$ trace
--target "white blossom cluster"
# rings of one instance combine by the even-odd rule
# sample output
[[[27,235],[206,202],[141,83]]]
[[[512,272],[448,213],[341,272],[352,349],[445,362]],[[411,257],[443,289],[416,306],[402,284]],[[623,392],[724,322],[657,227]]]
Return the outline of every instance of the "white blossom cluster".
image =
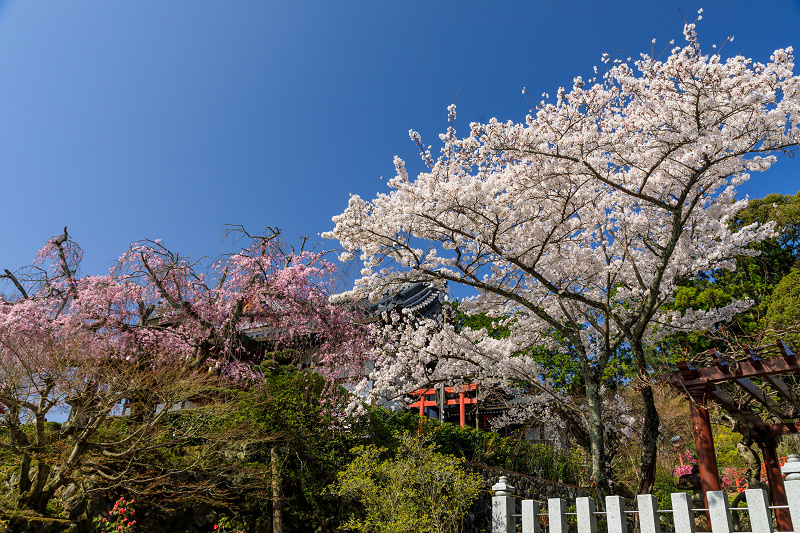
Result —
[[[767,171],[776,159],[775,154],[797,148],[800,138],[800,78],[794,76],[792,48],[777,50],[764,65],[741,56],[704,55],[700,49],[693,23],[685,27],[687,46],[674,48],[663,61],[644,54],[638,62],[609,62],[602,80],[588,83],[577,77],[571,90],[558,90],[556,102],[545,99],[523,123],[491,121],[471,124],[470,136],[459,139],[448,129],[440,157],[435,162],[424,152],[431,168],[410,180],[402,160],[396,157],[397,176],[388,182],[391,191],[369,202],[354,194],[326,237],[338,239],[347,254],[360,254],[364,269],[348,297],[378,296],[387,284],[402,281],[456,282],[476,288],[479,295],[465,303],[471,311],[510,318],[508,339],[490,339],[484,331],[456,331],[450,326],[422,324],[414,328],[397,323],[388,330],[386,344],[370,377],[373,392],[393,397],[423,384],[450,379],[499,381],[540,377],[542,372],[529,358],[516,355],[522,348],[539,344],[557,350],[568,344],[577,352],[583,370],[602,365],[619,345],[647,342],[674,329],[702,329],[730,317],[750,303],[737,301],[725,308],[679,314],[661,311],[680,282],[717,268],[734,268],[733,256],[754,253],[745,247],[772,235],[772,225],[751,225],[734,232],[728,222],[747,202],[735,198],[735,187],[755,172]],[[557,331],[559,343],[548,338]]]

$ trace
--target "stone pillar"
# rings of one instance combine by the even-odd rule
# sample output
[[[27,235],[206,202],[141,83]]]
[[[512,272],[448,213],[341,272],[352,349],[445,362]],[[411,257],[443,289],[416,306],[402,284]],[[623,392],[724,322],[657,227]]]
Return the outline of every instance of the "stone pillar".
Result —
[[[540,507],[538,502],[533,500],[523,500],[522,503],[521,513],[522,523],[522,533],[542,533],[541,530],[539,517]]]
[[[674,525],[676,533],[695,533],[695,526],[692,499],[690,495],[684,492],[672,493],[671,497]]]
[[[750,519],[752,533],[773,533],[772,520],[772,514],[769,508],[769,501],[766,492],[761,489],[747,489],[745,492],[749,519]]]
[[[493,485],[490,489],[495,492],[492,501],[492,510],[491,533],[516,533],[515,515],[515,504],[513,496],[515,490],[513,486],[509,485],[506,476],[501,476],[497,484]]]
[[[439,410],[439,418],[440,422],[444,422],[444,412],[446,401],[445,396],[446,398],[446,387],[444,382],[439,384],[438,406]]]
[[[587,497],[580,497],[576,499],[577,533],[597,533],[596,513],[596,505],[594,499]]]
[[[787,505],[786,494],[776,451],[777,442],[774,437],[759,439],[758,444],[762,451],[766,471],[768,480],[770,499],[773,506],[783,506]],[[775,513],[776,523],[778,531],[793,531],[791,516],[787,509],[775,509]]]
[[[568,533],[567,513],[567,503],[565,499],[559,498],[548,498],[548,509],[549,533]]]
[[[793,523],[800,523],[800,457],[794,453],[787,456],[787,460],[782,468],[782,472],[785,476],[785,481],[784,485],[791,518]]]
[[[650,494],[637,496],[637,504],[639,516],[640,529],[641,533],[662,533],[658,511],[658,504],[654,495]]]
[[[709,507],[709,520],[710,530],[714,533],[732,533],[733,529],[727,493],[720,491],[711,491],[705,494]]]

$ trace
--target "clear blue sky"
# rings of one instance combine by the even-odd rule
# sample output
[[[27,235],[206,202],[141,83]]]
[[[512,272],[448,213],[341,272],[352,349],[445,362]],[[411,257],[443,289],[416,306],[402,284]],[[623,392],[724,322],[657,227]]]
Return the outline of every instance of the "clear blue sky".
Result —
[[[552,94],[579,74],[588,77],[604,51],[618,57],[650,50],[653,37],[658,51],[673,38],[681,44],[683,21],[672,0],[590,1],[475,1],[469,0],[339,1],[72,0],[68,1],[17,0],[0,3],[0,170],[2,178],[0,213],[0,269],[27,265],[44,242],[67,226],[85,251],[85,273],[102,273],[134,239],[160,238],[173,249],[197,256],[222,252],[223,224],[242,224],[254,232],[268,225],[282,228],[289,243],[332,228],[331,217],[344,209],[350,192],[370,198],[386,187],[379,177],[393,175],[392,156],[399,155],[419,171],[417,149],[408,138],[408,129],[418,129],[427,145],[438,142],[437,134],[446,128],[446,109],[459,91],[457,125],[464,132],[469,121],[523,119],[528,109],[520,89]],[[775,48],[793,45],[800,51],[800,0],[679,0],[680,8],[692,20],[701,6],[705,8],[698,35],[707,49],[734,34],[735,38],[724,50],[766,61]],[[793,194],[800,188],[800,160],[783,160],[766,174],[757,175],[742,190],[753,198],[773,192]]]

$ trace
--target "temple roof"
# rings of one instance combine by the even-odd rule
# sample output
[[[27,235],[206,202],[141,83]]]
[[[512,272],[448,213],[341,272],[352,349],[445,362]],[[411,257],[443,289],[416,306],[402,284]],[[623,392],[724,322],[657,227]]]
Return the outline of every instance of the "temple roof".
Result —
[[[430,283],[424,282],[407,282],[386,291],[386,295],[377,302],[373,303],[366,299],[360,300],[361,307],[366,311],[367,315],[362,321],[371,322],[379,319],[382,313],[394,310],[411,310],[417,317],[437,319],[442,315],[442,304],[447,301],[447,293],[440,290]]]

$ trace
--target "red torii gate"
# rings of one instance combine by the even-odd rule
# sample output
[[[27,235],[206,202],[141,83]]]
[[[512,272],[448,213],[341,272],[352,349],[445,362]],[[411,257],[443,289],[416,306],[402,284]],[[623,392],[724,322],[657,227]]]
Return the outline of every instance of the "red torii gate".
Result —
[[[465,427],[466,412],[465,408],[467,404],[473,404],[477,403],[477,397],[466,397],[467,392],[477,391],[477,384],[471,384],[444,388],[445,393],[458,394],[459,398],[446,400],[445,405],[459,405],[460,421],[460,426]],[[410,393],[413,396],[420,396],[419,400],[411,404],[410,407],[418,407],[420,417],[424,417],[424,411],[426,407],[439,407],[439,403],[435,399],[436,389],[419,389]],[[428,400],[427,397],[433,395],[435,400]]]
[[[710,401],[716,403],[740,422],[742,431],[755,441],[762,450],[771,499],[773,506],[786,506],[787,502],[779,461],[776,453],[777,437],[789,433],[800,433],[800,422],[787,415],[769,395],[750,379],[761,378],[786,402],[794,408],[795,413],[800,413],[800,398],[778,376],[782,374],[800,374],[800,358],[790,350],[783,341],[777,340],[779,356],[762,359],[755,350],[745,347],[746,359],[738,361],[733,365],[722,359],[714,350],[710,352],[715,361],[715,366],[706,368],[696,368],[686,361],[677,363],[679,371],[667,376],[669,384],[691,397],[690,407],[702,489],[705,500],[707,492],[721,490],[709,414],[705,404]],[[741,408],[731,395],[719,388],[717,383],[732,382],[763,406],[765,410],[781,422],[769,425],[751,410]],[[780,531],[793,531],[792,522],[787,509],[776,509],[776,522]]]

